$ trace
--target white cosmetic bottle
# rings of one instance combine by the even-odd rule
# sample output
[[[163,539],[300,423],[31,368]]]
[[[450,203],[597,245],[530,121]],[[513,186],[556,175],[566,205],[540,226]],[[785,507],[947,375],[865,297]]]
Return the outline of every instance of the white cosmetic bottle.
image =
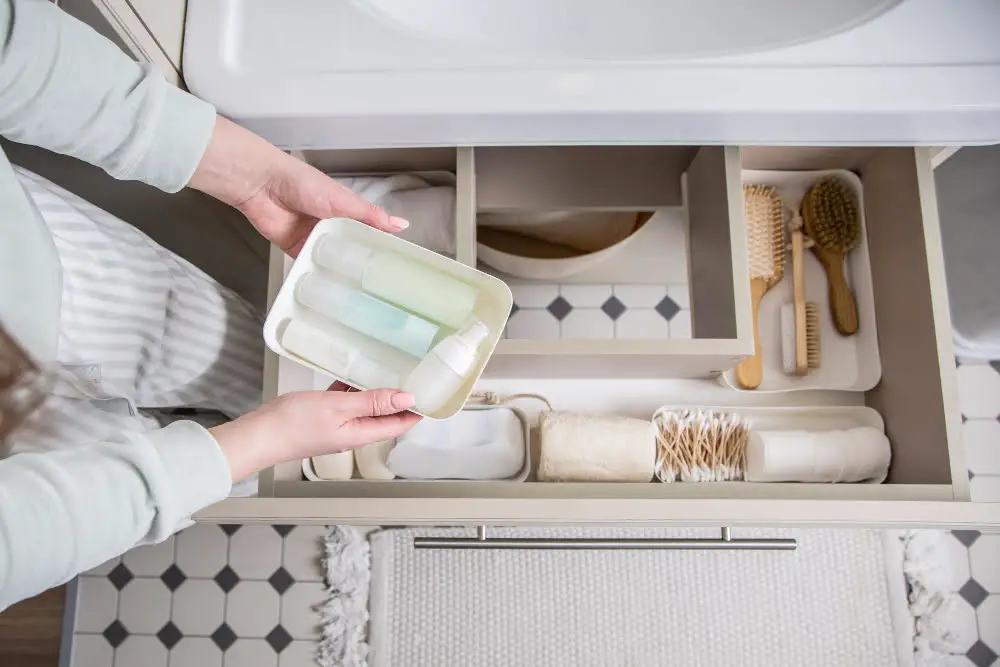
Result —
[[[364,355],[358,350],[342,342],[328,333],[300,320],[290,320],[281,335],[281,342],[287,350],[304,359],[351,383],[367,389],[384,388],[399,388],[400,376]]]
[[[473,320],[454,334],[445,338],[435,345],[404,381],[402,389],[414,395],[416,409],[424,414],[432,414],[439,411],[471,375],[479,359],[479,348],[489,335],[488,327],[481,321]]]
[[[428,352],[440,328],[434,324],[363,292],[347,288],[316,273],[307,273],[301,277],[295,287],[295,296],[299,303],[322,315],[379,341],[420,358]]]
[[[363,244],[331,236],[318,239],[313,255],[314,260],[325,268],[358,281],[364,292],[453,329],[459,329],[472,314],[478,295],[477,289],[428,265],[391,251],[375,250]]]

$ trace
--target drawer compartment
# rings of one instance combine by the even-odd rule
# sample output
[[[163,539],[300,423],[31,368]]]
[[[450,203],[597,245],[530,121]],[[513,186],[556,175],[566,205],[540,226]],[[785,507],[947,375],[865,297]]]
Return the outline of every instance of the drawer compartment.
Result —
[[[486,371],[488,377],[703,377],[731,368],[753,350],[737,147],[646,146],[640,147],[589,146],[543,147],[490,147],[474,149],[478,267],[507,281],[515,295],[515,306],[506,333]],[[608,226],[616,226],[622,216],[637,216],[638,228],[600,251],[563,256],[559,251],[574,240],[581,246],[591,242],[602,214],[608,216]],[[539,219],[559,236],[552,252],[536,242]],[[511,221],[499,230],[492,226],[497,219]]]
[[[737,525],[796,523],[911,525],[986,525],[999,519],[985,507],[969,503],[968,479],[961,444],[949,315],[932,172],[927,150],[902,148],[654,148],[646,164],[677,176],[677,185],[659,190],[630,177],[628,204],[609,190],[579,194],[555,178],[552,187],[525,197],[538,210],[581,205],[605,208],[684,205],[688,212],[688,258],[695,334],[741,332],[738,336],[689,340],[633,341],[630,350],[592,341],[509,340],[492,376],[479,381],[478,389],[506,394],[529,392],[545,395],[557,409],[589,411],[648,419],[662,405],[758,406],[868,406],[881,413],[894,452],[889,476],[885,484],[691,483],[544,483],[530,477],[524,482],[303,481],[298,462],[283,464],[261,475],[261,498],[226,501],[203,516],[213,519],[436,523],[728,522]],[[696,342],[727,345],[736,361],[747,353],[740,335],[750,326],[745,245],[743,238],[739,184],[741,168],[775,170],[850,169],[863,180],[882,380],[868,392],[818,391],[758,394],[731,390],[716,378],[674,376]],[[474,213],[520,205],[513,192],[491,179],[512,169],[520,179],[532,164],[559,165],[558,148],[545,148],[544,159],[528,160],[529,149],[462,149],[453,152],[460,202],[455,219],[465,261],[475,261]],[[271,358],[269,391],[278,393],[312,387],[311,373],[282,360],[280,374]],[[725,272],[719,270],[720,243],[706,232],[713,226],[731,259]],[[689,367],[697,377],[705,373],[697,364],[711,356],[707,352]],[[637,372],[643,363],[663,363],[653,372]],[[283,261],[279,254],[274,277],[280,283]],[[591,147],[573,159],[601,152]]]
[[[892,148],[875,149],[815,148],[744,148],[741,162],[747,169],[817,169],[842,168],[856,171],[863,182],[879,352],[883,371],[879,384],[863,394],[865,403],[882,414],[895,453],[888,483],[951,484],[960,499],[968,499],[968,480],[960,443],[961,418],[957,411],[955,367],[935,190],[929,157],[924,149]]]

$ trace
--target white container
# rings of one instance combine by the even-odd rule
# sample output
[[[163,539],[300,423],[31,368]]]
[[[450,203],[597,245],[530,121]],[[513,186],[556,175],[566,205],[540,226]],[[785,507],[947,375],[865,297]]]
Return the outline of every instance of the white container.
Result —
[[[512,305],[512,295],[506,284],[497,278],[353,220],[338,218],[320,221],[313,230],[275,298],[264,325],[265,343],[277,354],[297,361],[314,370],[324,372],[349,385],[364,390],[378,387],[368,385],[361,377],[347,377],[350,368],[367,379],[401,378],[402,385],[419,364],[420,359],[328,318],[299,303],[295,297],[295,286],[306,273],[313,273],[351,290],[362,290],[360,280],[328,270],[316,262],[314,249],[319,241],[360,244],[372,250],[373,256],[391,253],[424,266],[429,270],[465,284],[477,293],[472,317],[484,324],[489,333],[478,349],[478,357],[466,378],[436,410],[425,412],[415,408],[418,414],[434,419],[447,419],[461,410],[493,351],[506,324]],[[294,352],[283,343],[283,336],[290,323],[298,321],[328,334],[331,344],[300,347]],[[410,294],[425,303],[440,298],[440,280],[418,285],[415,280],[408,288]],[[411,385],[419,406],[427,401],[421,401],[422,386]],[[442,327],[438,342],[455,330]],[[376,267],[369,267],[365,273],[376,271]],[[331,357],[335,363],[321,361]]]
[[[355,459],[354,450],[340,452],[303,459],[302,468],[304,476],[311,481],[322,481],[349,480],[353,476]]]
[[[455,478],[420,479],[396,477],[387,465],[389,455],[396,445],[396,440],[377,442],[353,451],[356,468],[354,476],[347,478],[342,476],[326,478],[320,475],[312,458],[302,459],[301,466],[303,475],[308,481],[321,482],[376,484],[385,484],[418,486],[438,483],[457,484],[484,481]],[[486,405],[472,403],[462,408],[461,412],[506,410],[517,416],[521,436],[519,439],[524,448],[523,465],[516,475],[501,481],[516,482],[524,482],[529,477],[532,465],[531,446],[531,427],[532,419],[522,410],[512,405]],[[369,461],[363,461],[362,451],[369,457]],[[338,468],[336,474],[341,475],[344,468]],[[331,456],[341,456],[341,452]],[[337,465],[342,461],[335,461]]]
[[[657,413],[691,409],[699,409],[720,412],[734,413],[750,422],[751,432],[785,432],[798,431],[818,434],[836,431],[842,432],[863,428],[885,433],[885,424],[880,414],[872,408],[865,406],[822,406],[818,405],[774,407],[735,405],[665,405],[658,408]],[[873,453],[877,456],[891,456],[891,452],[878,447],[871,447],[871,441],[861,442],[853,458],[860,465],[870,467],[875,465],[868,456]],[[885,477],[866,478],[859,476],[866,483],[881,483]],[[888,461],[883,466],[888,470]],[[763,482],[772,480],[753,480]]]

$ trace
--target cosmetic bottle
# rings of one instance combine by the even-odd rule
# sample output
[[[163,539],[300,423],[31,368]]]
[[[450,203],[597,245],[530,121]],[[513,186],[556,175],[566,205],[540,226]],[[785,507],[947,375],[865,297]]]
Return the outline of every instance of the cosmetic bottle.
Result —
[[[438,342],[404,381],[402,389],[413,394],[416,409],[424,414],[432,414],[439,411],[471,375],[479,360],[479,348],[489,335],[489,330],[482,321],[472,320],[457,332]]]
[[[473,312],[479,291],[464,282],[447,275],[428,265],[391,251],[376,250],[359,243],[327,235],[316,244],[313,257],[316,262],[325,268],[358,281],[363,292],[389,302],[452,329],[459,329]]]
[[[337,321],[350,328],[419,358],[426,354],[439,330],[438,326],[367,294],[347,287],[314,273],[305,273],[295,286],[295,298],[303,305],[326,317]]]
[[[315,364],[350,383],[367,389],[384,388],[399,388],[400,378],[398,374],[385,368],[359,351],[328,333],[301,320],[290,320],[282,333],[281,341],[285,348],[294,354]]]

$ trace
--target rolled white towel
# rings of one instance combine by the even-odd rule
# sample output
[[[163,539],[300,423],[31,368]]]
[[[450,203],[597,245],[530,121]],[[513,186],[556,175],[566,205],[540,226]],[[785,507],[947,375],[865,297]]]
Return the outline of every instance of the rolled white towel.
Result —
[[[615,416],[605,416],[566,412],[551,412],[543,415],[540,427],[540,457],[538,475],[539,480],[555,482],[649,482],[653,479],[656,450],[656,429],[652,422]]]
[[[800,482],[823,483],[852,482],[882,482],[886,478],[891,458],[891,444],[883,432],[871,427],[860,427],[847,430],[813,431],[752,431],[748,442],[746,480],[752,482]]]

